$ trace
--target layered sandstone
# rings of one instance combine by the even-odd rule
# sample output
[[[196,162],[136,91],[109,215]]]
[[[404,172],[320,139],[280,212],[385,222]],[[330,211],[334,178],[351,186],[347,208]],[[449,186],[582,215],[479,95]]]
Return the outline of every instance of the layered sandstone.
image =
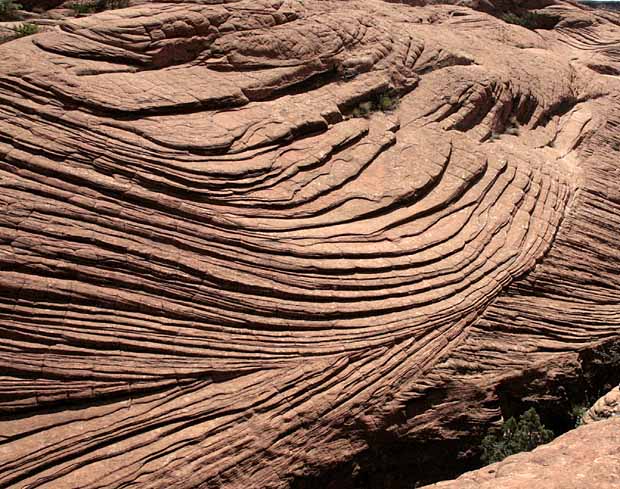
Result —
[[[620,337],[620,78],[620,17],[560,2],[540,10],[549,28],[532,31],[463,5],[417,6],[377,0],[212,0],[190,3],[152,3],[71,20],[54,30],[0,45],[0,488],[280,488],[354,456],[384,435],[405,440],[444,440],[484,431],[488,422],[499,418],[499,396],[519,375],[534,372],[546,379],[578,369],[576,350]],[[355,108],[372,107],[363,118]]]

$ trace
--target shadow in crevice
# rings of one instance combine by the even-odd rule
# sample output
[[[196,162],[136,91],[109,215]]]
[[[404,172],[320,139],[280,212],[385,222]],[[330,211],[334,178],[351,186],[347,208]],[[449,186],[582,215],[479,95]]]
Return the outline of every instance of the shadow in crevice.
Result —
[[[446,430],[468,434],[452,439],[437,439],[431,436],[421,441],[403,441],[386,432],[368,441],[369,448],[357,455],[350,461],[327,468],[320,475],[299,477],[291,482],[290,489],[413,489],[444,480],[454,479],[464,473],[482,467],[480,443],[487,432],[472,419],[456,415],[452,423],[462,423],[458,426],[445,425]],[[531,407],[536,409],[543,424],[558,436],[574,428],[576,424],[576,407],[586,408],[620,382],[620,340],[613,339],[580,351],[571,366],[567,366],[566,372],[551,375],[542,367],[515,373],[505,377],[495,388],[493,406],[481,400],[481,409],[500,408],[502,416],[496,419],[487,427],[490,431],[501,424],[501,418],[517,417]],[[425,397],[420,399],[413,410],[406,409],[408,417],[416,416],[426,408],[430,409],[433,402]],[[443,399],[438,391],[429,394],[439,402]]]

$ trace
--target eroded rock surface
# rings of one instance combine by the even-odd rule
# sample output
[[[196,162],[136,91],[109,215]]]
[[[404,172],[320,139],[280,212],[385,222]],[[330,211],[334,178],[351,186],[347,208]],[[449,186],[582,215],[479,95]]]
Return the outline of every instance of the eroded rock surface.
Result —
[[[462,5],[415,6],[384,1],[211,0],[202,2],[146,4],[69,21],[56,30],[0,45],[0,370],[0,486],[14,488],[280,488],[357,454],[381,434],[411,440],[449,439],[480,430],[499,415],[497,386],[523,369],[569,369],[576,350],[617,336],[620,323],[620,143],[619,16],[561,3],[543,9],[556,23],[553,29],[531,31]],[[355,118],[355,107],[386,94],[400,99],[397,107]]]
[[[620,417],[620,387],[616,387],[597,401],[585,414],[582,419],[584,424],[588,424],[612,417]]]
[[[454,481],[443,482],[425,487],[429,489],[529,489],[533,487],[537,489],[614,489],[620,486],[620,419],[616,418],[580,427],[563,435],[547,445],[541,446],[530,452],[524,452],[509,457],[502,461],[473,472],[465,474]]]

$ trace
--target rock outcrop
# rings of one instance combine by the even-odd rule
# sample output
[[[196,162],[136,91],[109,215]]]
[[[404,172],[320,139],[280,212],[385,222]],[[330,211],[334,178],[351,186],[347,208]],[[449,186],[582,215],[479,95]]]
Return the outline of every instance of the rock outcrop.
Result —
[[[612,417],[620,417],[620,387],[616,387],[597,401],[585,414],[582,418],[583,424],[588,424]]]
[[[558,2],[539,11],[547,28],[533,31],[464,6],[361,0],[210,0],[198,2],[148,4],[68,21],[56,30],[0,45],[0,488],[281,488],[349,459],[384,437],[406,440],[457,440],[499,418],[501,392],[522,374],[565,375],[578,368],[578,350],[620,337],[620,50],[620,16]]]
[[[547,445],[541,446],[530,452],[524,452],[509,457],[502,461],[464,475],[453,481],[442,482],[426,487],[426,489],[527,489],[534,487],[538,489],[614,489],[620,486],[620,419],[616,418],[580,427],[563,435]]]

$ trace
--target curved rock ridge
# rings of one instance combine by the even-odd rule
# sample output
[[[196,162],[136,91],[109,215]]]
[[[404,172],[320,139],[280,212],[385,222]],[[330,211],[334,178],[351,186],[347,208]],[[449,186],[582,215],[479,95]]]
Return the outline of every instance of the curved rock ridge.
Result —
[[[530,452],[525,452],[514,455],[476,471],[467,473],[455,480],[424,486],[428,489],[489,489],[501,487],[503,489],[524,489],[534,487],[542,489],[588,489],[592,488],[611,489],[620,486],[620,419],[612,419],[580,427],[565,434],[548,444],[541,446]]]
[[[561,3],[544,9],[561,19],[554,30],[531,31],[463,6],[440,5],[417,7],[378,1],[263,0],[152,3],[68,21],[60,29],[0,45],[0,337],[0,488],[124,488],[281,487],[355,455],[384,433],[406,439],[456,438],[498,417],[497,386],[515,371],[557,363],[576,349],[618,336],[620,321],[620,181],[618,175],[619,80],[612,73],[620,18]],[[357,107],[372,108],[363,118]]]

